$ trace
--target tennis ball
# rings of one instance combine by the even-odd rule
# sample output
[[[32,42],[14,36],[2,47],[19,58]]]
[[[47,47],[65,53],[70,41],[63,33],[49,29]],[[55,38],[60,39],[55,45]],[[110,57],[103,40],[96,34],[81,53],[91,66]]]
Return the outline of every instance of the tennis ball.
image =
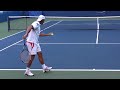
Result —
[[[54,35],[52,32],[51,35]]]

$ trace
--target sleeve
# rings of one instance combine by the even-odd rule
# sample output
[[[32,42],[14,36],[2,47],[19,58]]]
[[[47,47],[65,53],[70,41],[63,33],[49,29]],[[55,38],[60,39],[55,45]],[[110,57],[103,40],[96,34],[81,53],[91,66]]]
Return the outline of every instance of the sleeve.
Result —
[[[34,30],[37,29],[39,24],[35,22],[34,21],[31,25],[33,26]]]

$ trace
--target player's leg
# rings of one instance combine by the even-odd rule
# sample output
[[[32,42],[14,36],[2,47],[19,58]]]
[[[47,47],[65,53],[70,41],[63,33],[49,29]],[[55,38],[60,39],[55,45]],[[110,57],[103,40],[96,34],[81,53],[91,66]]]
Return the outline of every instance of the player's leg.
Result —
[[[42,54],[40,45],[38,44],[37,48],[37,52],[38,58],[41,64],[42,64],[43,72],[49,71],[53,68],[51,67],[49,67],[45,65],[43,55]]]
[[[30,53],[30,58],[28,59],[30,59],[28,63],[27,64],[26,70],[24,74],[30,76],[34,76],[34,75],[30,70],[30,68],[34,59],[36,54],[37,46],[33,44],[35,43],[33,43],[29,42],[25,43],[27,44],[28,49]]]
[[[42,64],[43,66],[44,62],[43,56],[41,51],[39,51],[38,53],[37,51],[38,58],[41,64]]]
[[[30,68],[34,59],[35,55],[31,55],[31,57],[28,63],[27,64],[26,70],[24,74],[28,76],[34,76],[34,75],[30,70]]]
[[[35,57],[35,55],[30,55],[30,59],[28,63],[27,62],[27,67],[30,68]]]

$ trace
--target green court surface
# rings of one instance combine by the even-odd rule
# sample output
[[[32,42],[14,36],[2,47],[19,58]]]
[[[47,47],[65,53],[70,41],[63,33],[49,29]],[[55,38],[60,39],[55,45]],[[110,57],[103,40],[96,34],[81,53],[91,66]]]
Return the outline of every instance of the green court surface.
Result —
[[[120,79],[120,71],[52,71],[44,73],[40,70],[31,71],[35,74],[35,76],[29,77],[30,76],[25,76],[24,74],[24,70],[1,70],[0,73],[0,79]]]
[[[0,24],[0,39],[8,36],[15,33],[19,32],[21,30],[12,30],[8,32],[8,26],[7,22],[3,22],[1,23]]]

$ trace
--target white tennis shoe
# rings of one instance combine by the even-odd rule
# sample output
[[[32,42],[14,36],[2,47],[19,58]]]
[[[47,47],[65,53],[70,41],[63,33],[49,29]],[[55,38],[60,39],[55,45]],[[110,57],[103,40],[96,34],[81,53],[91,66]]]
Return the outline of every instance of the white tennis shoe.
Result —
[[[46,71],[51,71],[52,67],[45,66],[43,69],[43,73],[48,72]]]
[[[33,72],[32,74],[30,70],[26,70],[24,74],[25,75],[30,76],[34,76]]]

